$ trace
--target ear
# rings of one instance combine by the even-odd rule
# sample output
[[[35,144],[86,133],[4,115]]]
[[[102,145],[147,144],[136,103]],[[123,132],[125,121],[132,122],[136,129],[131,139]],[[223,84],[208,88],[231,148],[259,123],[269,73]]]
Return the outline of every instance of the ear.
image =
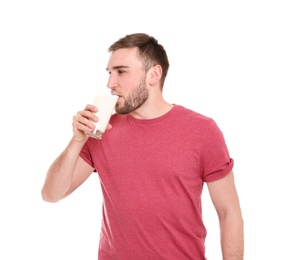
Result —
[[[155,85],[160,81],[162,74],[162,69],[160,65],[156,65],[151,68],[150,69],[148,73],[148,82],[151,86]]]

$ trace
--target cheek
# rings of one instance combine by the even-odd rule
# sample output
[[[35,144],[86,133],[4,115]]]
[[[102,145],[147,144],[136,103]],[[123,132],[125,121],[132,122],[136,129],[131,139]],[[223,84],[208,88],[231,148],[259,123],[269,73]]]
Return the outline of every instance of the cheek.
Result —
[[[135,86],[139,81],[138,77],[136,76],[132,76],[134,77],[130,77],[125,80],[126,84],[131,88]]]
[[[125,97],[139,85],[139,80],[135,77],[131,77],[127,78],[121,78],[123,79],[119,80],[118,85],[120,86],[123,96],[125,96]]]

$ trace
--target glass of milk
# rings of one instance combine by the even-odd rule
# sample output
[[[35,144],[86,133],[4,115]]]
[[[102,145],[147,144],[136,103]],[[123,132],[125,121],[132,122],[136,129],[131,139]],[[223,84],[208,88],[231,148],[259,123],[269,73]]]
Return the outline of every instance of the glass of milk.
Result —
[[[98,122],[94,122],[95,126],[95,129],[91,132],[90,132],[85,133],[91,137],[98,139],[102,139],[102,137],[105,131],[111,116],[113,114],[117,100],[118,100],[118,96],[116,95],[111,94],[111,90],[110,89],[106,87],[107,88],[99,88],[97,89],[95,98],[93,104],[98,110],[95,114],[98,118]]]

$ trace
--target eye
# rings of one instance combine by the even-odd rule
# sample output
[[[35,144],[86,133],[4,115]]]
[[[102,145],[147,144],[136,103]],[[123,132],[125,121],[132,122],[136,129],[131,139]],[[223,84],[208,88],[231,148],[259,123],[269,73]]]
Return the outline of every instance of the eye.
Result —
[[[126,72],[127,71],[122,70],[118,70],[118,74],[120,75]]]

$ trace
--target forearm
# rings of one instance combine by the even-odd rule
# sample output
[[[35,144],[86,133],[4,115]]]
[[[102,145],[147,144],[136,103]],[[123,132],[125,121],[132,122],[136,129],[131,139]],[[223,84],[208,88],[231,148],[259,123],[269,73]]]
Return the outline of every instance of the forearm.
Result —
[[[221,239],[221,244],[222,250],[223,260],[243,260],[244,258],[244,243],[243,220],[240,213],[238,216],[230,218],[226,217],[226,218],[220,221]]]
[[[56,159],[51,165],[48,170],[46,177],[45,182],[42,189],[42,196],[45,201],[52,202],[56,202],[63,198],[70,187],[72,183],[73,178],[73,174],[79,155],[84,143],[71,140],[66,148]]]

